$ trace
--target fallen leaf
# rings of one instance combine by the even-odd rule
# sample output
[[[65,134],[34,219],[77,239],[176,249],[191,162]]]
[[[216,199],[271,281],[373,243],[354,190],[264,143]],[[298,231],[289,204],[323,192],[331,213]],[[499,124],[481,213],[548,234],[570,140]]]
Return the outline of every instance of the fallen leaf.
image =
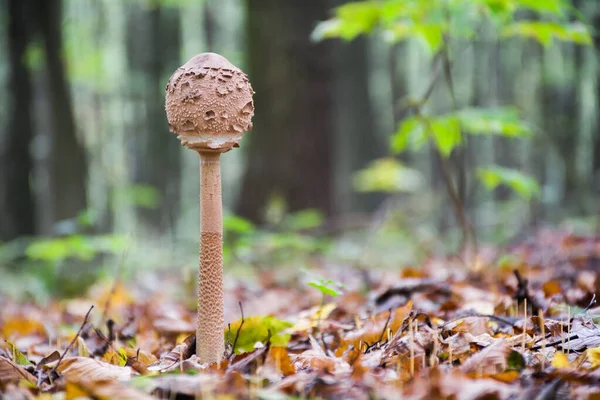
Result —
[[[82,357],[69,357],[63,359],[61,363],[57,366],[57,371],[71,381],[79,381],[83,379],[91,381],[109,379],[114,379],[124,381],[129,380],[132,376],[132,371],[130,367],[124,367],[113,365],[103,361]]]
[[[570,367],[570,364],[567,355],[564,353],[559,351],[555,353],[553,358],[551,364],[554,368],[561,369]]]
[[[226,328],[225,335],[225,340],[230,343],[235,344],[235,353],[240,354],[244,352],[250,352],[254,350],[257,343],[264,343],[268,338],[272,346],[285,346],[289,339],[290,335],[282,332],[283,330],[292,326],[289,322],[280,320],[271,316],[253,316],[244,318],[243,323],[241,319],[232,323]]]
[[[296,371],[291,361],[286,348],[277,346],[272,346],[269,351],[268,355],[267,360],[275,366],[277,370],[285,376],[293,375]]]
[[[18,365],[11,360],[7,358],[0,356],[0,382],[9,382],[14,381],[25,380],[31,383],[36,383],[36,378],[32,374],[26,371],[23,367]]]
[[[74,400],[83,398],[92,398],[100,400],[110,400],[114,399],[133,400],[150,400],[155,398],[139,390],[126,385],[121,382],[109,378],[97,380],[92,380],[84,378],[76,381],[69,380],[66,386],[66,400]]]
[[[493,344],[481,350],[470,357],[464,362],[461,368],[464,372],[469,373],[486,374],[484,375],[496,374],[503,371],[507,368],[507,360],[512,350],[510,346],[503,340],[499,339]]]
[[[587,356],[588,361],[592,364],[592,368],[597,368],[600,364],[600,347],[595,347],[593,348],[589,348],[586,350]]]

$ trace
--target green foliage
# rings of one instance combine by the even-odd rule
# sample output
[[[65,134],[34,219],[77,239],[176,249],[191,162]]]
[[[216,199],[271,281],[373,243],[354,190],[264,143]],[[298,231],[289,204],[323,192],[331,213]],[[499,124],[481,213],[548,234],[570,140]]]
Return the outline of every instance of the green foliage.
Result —
[[[127,241],[126,237],[119,235],[101,235],[93,236],[74,234],[70,236],[47,239],[42,239],[32,242],[27,248],[25,252],[26,256],[32,260],[39,260],[54,263],[61,262],[69,258],[77,259],[83,261],[91,261],[98,253],[106,253],[117,254],[123,251],[127,245]]]
[[[591,40],[589,29],[584,25],[579,23],[571,24],[568,19],[571,6],[567,1],[557,0],[396,0],[348,2],[336,8],[332,18],[319,24],[315,29],[312,36],[315,41],[330,38],[340,38],[344,40],[352,40],[358,36],[371,33],[378,29],[382,31],[386,39],[393,42],[409,39],[416,39],[423,43],[431,53],[437,53],[444,45],[444,38],[477,38],[477,29],[488,20],[493,21],[503,35],[536,39],[544,45],[550,45],[552,38],[584,44],[589,44]],[[517,12],[527,10],[537,13],[539,21],[520,21]]]
[[[25,62],[29,69],[34,71],[40,69],[44,65],[46,56],[44,48],[40,42],[36,41],[31,41],[27,46],[25,53]]]
[[[276,318],[271,316],[253,316],[244,318],[230,324],[225,331],[225,341],[233,344],[237,335],[234,352],[240,354],[253,351],[257,343],[266,344],[267,340],[274,346],[286,346],[291,335],[282,332],[285,328],[290,328],[293,324]]]
[[[301,263],[311,255],[317,253],[321,253],[329,247],[329,241],[316,235],[302,232],[320,227],[323,223],[324,217],[321,212],[313,209],[302,210],[295,213],[285,213],[285,204],[280,204],[277,217],[273,219],[273,224],[260,228],[256,227],[253,223],[241,217],[230,214],[225,214],[223,223],[224,233],[223,255],[225,264],[229,264],[236,260],[256,265],[265,266],[283,263],[291,261]]]
[[[487,189],[492,190],[501,185],[507,186],[521,197],[528,200],[540,193],[540,188],[535,179],[516,170],[497,166],[490,166],[492,167],[478,168],[477,175]]]
[[[305,209],[292,214],[287,215],[282,222],[283,229],[291,231],[298,231],[317,228],[322,225],[324,221],[324,217],[323,213],[318,210],[314,209]]]
[[[417,170],[407,167],[397,160],[393,158],[382,158],[373,161],[364,169],[357,172],[354,176],[354,188],[360,192],[385,192],[389,193],[402,192],[414,192],[422,187],[423,179],[421,175]]]
[[[27,358],[14,344],[7,340],[5,340],[6,344],[7,344],[15,362],[18,365],[28,366],[31,365],[31,361],[30,363]]]
[[[531,135],[531,130],[527,124],[519,118],[517,110],[513,108],[486,109],[480,108],[469,108],[439,116],[428,116],[420,115],[406,118],[400,123],[397,131],[391,138],[391,148],[394,153],[399,153],[406,150],[418,150],[431,139],[443,156],[448,157],[455,148],[464,142],[461,132],[476,135],[496,135],[510,137],[526,137]]]
[[[515,36],[530,38],[536,40],[545,46],[549,46],[553,44],[553,40],[557,40],[576,43],[577,44],[587,45],[592,44],[592,39],[589,30],[584,24],[580,23],[561,24],[553,22],[524,21],[526,22],[518,22],[505,26],[502,30],[502,35],[506,37]]]
[[[339,282],[334,281],[330,279],[320,278],[322,279],[316,279],[309,282],[308,281],[308,285],[320,291],[324,296],[329,295],[333,297],[337,297],[338,295],[342,294],[341,289],[344,285]]]
[[[509,355],[507,359],[507,366],[509,370],[512,370],[521,371],[526,368],[526,363],[522,354],[514,350],[512,350]]]
[[[160,205],[161,200],[160,193],[153,186],[141,184],[132,184],[121,188],[116,189],[113,194],[113,201],[123,204],[131,205],[143,208],[154,209]]]

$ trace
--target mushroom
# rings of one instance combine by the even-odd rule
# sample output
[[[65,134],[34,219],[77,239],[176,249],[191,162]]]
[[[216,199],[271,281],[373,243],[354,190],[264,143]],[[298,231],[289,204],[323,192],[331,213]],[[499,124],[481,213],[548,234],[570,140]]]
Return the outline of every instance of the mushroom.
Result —
[[[224,312],[222,246],[223,239],[222,226],[222,201],[220,167],[220,155],[238,146],[243,134],[252,128],[251,120],[254,114],[253,91],[246,75],[222,56],[214,53],[203,53],[195,56],[175,71],[166,85],[166,112],[170,131],[176,134],[181,143],[200,154],[201,218],[198,305],[198,316],[196,338],[196,353],[202,363],[218,363],[224,357]]]

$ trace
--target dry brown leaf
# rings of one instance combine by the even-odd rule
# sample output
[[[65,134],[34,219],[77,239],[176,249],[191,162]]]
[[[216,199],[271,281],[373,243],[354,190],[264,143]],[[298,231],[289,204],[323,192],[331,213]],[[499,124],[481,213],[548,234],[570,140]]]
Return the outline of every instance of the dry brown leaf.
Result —
[[[102,400],[120,399],[125,400],[149,400],[154,398],[145,393],[133,388],[113,379],[89,380],[84,379],[77,381],[69,381],[66,386],[66,400],[82,399],[82,396]]]
[[[63,359],[56,370],[70,381],[79,381],[84,380],[89,381],[93,381],[109,379],[114,379],[124,381],[129,380],[132,376],[132,369],[129,367],[124,367],[113,365],[103,361],[82,357],[69,357]]]
[[[276,347],[274,346],[269,349],[267,360],[275,366],[277,370],[285,376],[293,375],[296,371],[291,361],[286,348],[282,347]]]
[[[36,383],[36,378],[32,374],[26,371],[23,367],[18,365],[11,360],[7,358],[0,356],[0,382],[9,382],[14,381],[25,380],[31,383]]]
[[[462,364],[461,370],[467,373],[486,374],[484,375],[496,374],[505,370],[507,366],[507,359],[512,349],[504,340],[500,339],[493,344],[481,350],[470,357]]]

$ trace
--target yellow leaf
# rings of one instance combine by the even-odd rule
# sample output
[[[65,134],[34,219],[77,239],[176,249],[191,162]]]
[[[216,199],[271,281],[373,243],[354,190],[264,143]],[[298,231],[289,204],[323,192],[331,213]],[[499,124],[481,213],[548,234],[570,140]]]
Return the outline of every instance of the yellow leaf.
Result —
[[[25,336],[38,334],[44,336],[45,334],[45,328],[41,320],[29,318],[24,316],[15,316],[5,319],[2,330],[2,336],[6,338],[10,338],[14,336]]]
[[[65,390],[66,391],[65,396],[66,400],[70,400],[83,399],[88,398],[88,394],[83,390],[76,384],[69,382],[67,382]]]
[[[561,352],[556,352],[552,361],[551,364],[554,368],[560,369],[569,368],[570,366],[567,355],[565,353]]]
[[[103,361],[105,361],[113,365],[122,366],[126,365],[126,360],[121,353],[122,352],[109,351],[105,353],[103,357]]]
[[[590,348],[586,350],[588,361],[592,364],[592,368],[597,368],[600,364],[600,347],[593,347],[595,348]]]
[[[153,354],[140,350],[131,348],[123,348],[125,349],[120,349],[120,353],[125,355],[126,358],[137,358],[145,367],[157,361],[157,358]]]
[[[296,332],[307,331],[312,327],[316,327],[321,322],[327,319],[330,314],[337,306],[335,303],[330,303],[317,308],[308,318],[302,318],[291,328],[291,332]]]

